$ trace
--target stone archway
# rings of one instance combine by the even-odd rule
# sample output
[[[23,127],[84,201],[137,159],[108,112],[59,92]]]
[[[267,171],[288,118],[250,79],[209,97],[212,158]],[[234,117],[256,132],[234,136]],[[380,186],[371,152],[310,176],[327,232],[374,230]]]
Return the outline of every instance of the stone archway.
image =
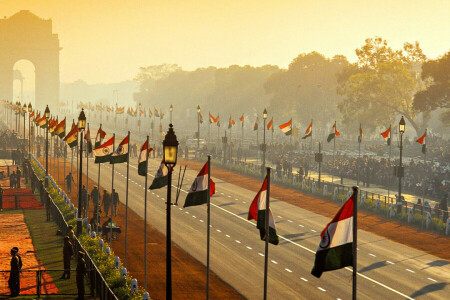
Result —
[[[58,104],[59,98],[60,81],[59,74],[59,55],[60,49],[58,35],[52,33],[52,19],[45,20],[35,15],[27,10],[22,10],[9,18],[0,19],[0,99],[4,99],[13,101],[13,66],[19,60],[26,59],[32,62],[35,67],[35,96],[36,106],[41,108],[48,104],[54,106]]]

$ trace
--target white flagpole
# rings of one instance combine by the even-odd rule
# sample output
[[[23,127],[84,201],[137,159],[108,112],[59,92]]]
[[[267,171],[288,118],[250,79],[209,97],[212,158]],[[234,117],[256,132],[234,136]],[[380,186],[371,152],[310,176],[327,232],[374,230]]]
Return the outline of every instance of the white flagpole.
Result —
[[[267,298],[267,288],[268,266],[269,244],[269,216],[270,216],[269,212],[270,206],[270,167],[266,167],[267,172],[266,179],[267,177],[266,196],[266,200],[265,221],[265,255],[264,276],[264,300],[268,299]]]
[[[86,189],[88,199],[89,197],[89,148],[90,136],[89,122],[87,125],[87,133],[89,133],[89,134],[86,134],[86,141],[87,139],[86,146],[86,178],[87,176],[86,183]],[[88,217],[89,207],[89,202],[88,200],[86,207],[86,218],[90,218]]]
[[[208,155],[208,180],[207,201],[207,266],[206,287],[206,299],[208,300],[209,298],[209,285],[210,265],[210,184],[211,164],[211,157],[212,156]]]
[[[112,251],[112,242],[113,228],[112,223],[113,225],[113,210],[114,212],[113,201],[114,183],[114,168],[115,164],[112,164],[112,187],[110,199],[111,203],[110,207],[111,209],[111,213],[110,232],[110,247]],[[113,135],[113,152],[114,154],[115,146],[115,132]]]
[[[127,172],[126,191],[126,206],[125,225],[125,268],[127,268],[127,235],[128,215],[128,198],[129,178],[129,163],[130,143],[130,131],[128,131],[128,144],[127,163]]]
[[[96,224],[96,230],[98,233],[98,225],[100,221],[99,211],[100,201],[100,195],[101,197],[100,190],[100,181],[101,167],[101,163],[98,163],[98,194],[99,192],[98,198],[98,202],[96,208],[96,213],[97,217]],[[100,136],[100,146],[102,141],[102,140]],[[103,124],[100,124],[100,130],[102,125]],[[99,134],[98,131],[97,134]]]
[[[146,158],[145,177],[144,194],[145,192],[144,201],[144,276],[145,280],[144,284],[144,288],[147,292],[147,194],[148,190],[147,186],[148,174],[148,161],[149,155],[148,151],[149,145],[149,137],[147,134],[147,141]]]

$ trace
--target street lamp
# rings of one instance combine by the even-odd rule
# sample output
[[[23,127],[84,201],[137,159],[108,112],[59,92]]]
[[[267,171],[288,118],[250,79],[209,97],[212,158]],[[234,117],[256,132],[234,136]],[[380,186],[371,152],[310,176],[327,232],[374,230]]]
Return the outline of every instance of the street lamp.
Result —
[[[173,129],[173,125],[169,123],[169,129],[167,133],[163,142],[163,159],[164,163],[168,170],[168,180],[167,199],[166,206],[167,204],[166,221],[166,299],[172,299],[172,280],[171,257],[171,191],[172,171],[175,166],[177,161],[178,143],[176,136]]]
[[[170,113],[170,123],[172,123],[172,119],[173,105],[171,104],[169,109]]]
[[[31,153],[31,116],[32,108],[31,101],[28,106],[29,120],[29,153]]]
[[[265,108],[263,112],[264,128],[263,140],[263,144],[261,148],[262,148],[263,154],[263,166],[261,170],[265,170],[266,162],[266,158],[265,160],[266,154],[266,144],[265,140],[266,126],[266,120],[268,116],[266,108]]]
[[[78,118],[78,129],[80,132],[80,163],[79,170],[78,191],[78,202],[77,223],[77,236],[80,236],[82,232],[82,220],[81,216],[82,206],[85,203],[82,203],[82,192],[81,194],[82,186],[82,166],[83,166],[82,162],[83,154],[82,156],[83,150],[83,132],[86,126],[86,118],[83,107]]]
[[[50,111],[48,105],[47,105],[45,110],[44,115],[46,119],[46,149],[45,147],[46,155],[46,172],[45,183],[45,187],[48,187],[48,122],[50,114]]]
[[[406,125],[403,115],[399,123],[400,144],[400,153],[399,166],[395,169],[395,173],[399,180],[398,194],[397,205],[397,213],[401,213],[402,208],[401,187],[401,182],[402,178],[404,175],[404,168],[402,162],[402,143],[403,135],[405,131],[406,127]]]
[[[25,128],[25,121],[27,109],[27,104],[26,106],[25,102],[22,108],[24,123],[23,124],[23,136],[24,143],[23,145],[25,151],[26,146],[24,145],[26,145]]]
[[[199,148],[200,131],[200,107],[198,104],[197,109],[198,124],[197,139],[197,151],[198,153],[200,149]]]

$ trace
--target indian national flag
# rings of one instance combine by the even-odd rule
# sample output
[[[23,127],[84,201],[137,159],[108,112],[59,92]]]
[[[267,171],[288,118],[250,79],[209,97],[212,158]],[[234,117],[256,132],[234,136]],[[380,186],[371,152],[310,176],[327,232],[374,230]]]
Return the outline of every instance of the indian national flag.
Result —
[[[129,135],[127,135],[121,142],[112,154],[110,158],[110,162],[111,164],[127,162],[128,161],[129,145]]]
[[[125,107],[117,107],[116,110],[116,114],[123,114],[125,111]]]
[[[340,135],[341,134],[337,131],[336,124],[336,120],[333,125],[330,133],[328,137],[327,138],[327,142],[329,142],[335,138],[336,137]]]
[[[231,129],[233,125],[234,127],[235,123],[235,122],[231,117],[230,115],[228,129]]]
[[[145,177],[147,170],[148,157],[153,148],[149,147],[147,141],[144,141],[146,142],[142,145],[138,161],[138,174]]]
[[[239,119],[241,122],[243,128],[244,126],[244,114],[242,114],[242,115]]]
[[[33,110],[29,116],[30,120],[31,119],[35,116],[35,112]]]
[[[154,107],[155,117],[160,117],[159,111],[155,108]]]
[[[213,118],[215,117],[210,113],[209,112],[210,122],[211,123],[217,123],[218,121],[218,116],[217,118]]]
[[[287,135],[291,135],[292,133],[292,119],[290,120],[286,123],[280,125],[279,127],[284,134]]]
[[[254,126],[254,131],[258,130],[258,127],[259,119],[257,116]]]
[[[55,134],[55,132],[54,132],[58,123],[58,118],[54,119],[53,119],[49,127],[49,131],[53,137]]]
[[[271,120],[267,125],[267,130],[271,130],[272,129],[273,131],[273,117]]]
[[[315,262],[311,274],[319,278],[323,272],[344,268],[344,267],[353,265],[353,216],[354,198],[355,192],[352,195],[339,210],[332,220],[321,233],[321,240],[316,253]]]
[[[84,137],[84,139],[87,143],[87,147],[88,153],[92,153],[93,149],[93,147],[90,134],[90,128],[88,127],[86,134]]]
[[[76,124],[75,126],[73,126],[70,132],[65,136],[64,141],[68,144],[70,148],[77,146],[78,136],[78,128]]]
[[[203,117],[200,111],[199,113],[198,111],[199,119],[200,124],[204,123],[203,122]]]
[[[359,131],[358,142],[361,143],[362,141],[363,136],[363,132],[361,123],[360,122],[360,127]]]
[[[107,141],[93,150],[95,157],[95,163],[102,163],[109,162],[110,160],[111,155],[113,151],[114,136]]]
[[[261,240],[265,240],[266,233],[265,228],[266,203],[267,182],[267,175],[261,188],[252,202],[249,210],[248,217],[248,221],[253,219],[257,221],[257,228],[260,232],[260,236]],[[269,242],[273,244],[278,245],[279,239],[277,235],[276,228],[273,216],[269,207],[269,214],[268,212],[269,220]]]
[[[185,201],[184,207],[194,206],[199,205],[206,204],[208,197],[208,170],[209,166],[208,161],[200,171],[194,181],[190,189]],[[213,196],[215,193],[215,183],[210,178],[210,196]]]
[[[153,115],[152,111],[153,110],[149,109],[149,117],[152,117]]]
[[[65,118],[56,126],[55,130],[55,134],[61,138],[64,138],[65,134],[66,124],[66,120]]]
[[[309,137],[312,137],[312,120],[305,132],[305,135],[301,138],[304,139],[305,139]]]
[[[152,183],[150,187],[148,188],[151,190],[161,188],[168,185],[168,169],[164,163],[164,161],[162,161],[160,165]]]
[[[427,130],[425,130],[424,134],[416,141],[417,143],[422,144],[422,153],[425,154],[426,154],[426,142]]]
[[[381,133],[382,137],[387,141],[387,145],[390,145],[391,143],[391,125],[387,130]]]
[[[47,126],[47,120],[45,116],[45,115],[37,121],[37,125],[41,127],[42,128],[46,128]]]
[[[101,145],[102,141],[106,135],[106,132],[102,130],[102,128],[100,127],[97,132],[97,134],[95,140],[95,148],[99,147]]]

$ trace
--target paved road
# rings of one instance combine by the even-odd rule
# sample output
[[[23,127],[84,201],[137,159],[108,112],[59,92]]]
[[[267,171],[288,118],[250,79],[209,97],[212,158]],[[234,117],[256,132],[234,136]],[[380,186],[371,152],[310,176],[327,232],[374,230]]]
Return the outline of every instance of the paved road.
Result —
[[[309,299],[313,298],[326,299],[349,299],[351,295],[351,268],[325,273],[320,280],[310,275],[316,249],[320,239],[319,234],[329,219],[272,198],[271,204],[280,237],[280,246],[270,246],[268,291],[270,299]],[[450,293],[450,262],[438,258],[367,232],[360,230],[358,234],[359,241],[358,258],[358,299],[408,299],[412,298],[433,299],[446,299]],[[211,269],[248,299],[261,299],[263,290],[264,242],[259,239],[259,234],[254,222],[246,221],[248,208],[257,191],[250,191],[222,181],[213,177],[216,183],[216,195],[212,198],[211,219]],[[186,175],[178,206],[172,206],[172,235],[173,241],[198,260],[205,264],[206,260],[206,205],[182,209],[186,193],[197,172],[187,169]],[[165,234],[165,200],[167,188],[149,192],[148,203],[148,222],[161,232]],[[144,178],[137,174],[137,159],[133,158],[130,165],[129,207],[143,217],[144,212]],[[119,192],[121,201],[125,202],[126,163],[115,166],[115,188]],[[111,167],[105,163],[102,167],[101,185],[108,187],[111,185]],[[149,165],[149,185],[160,161],[151,158]],[[90,177],[97,182],[97,172],[89,171]],[[175,171],[173,178],[175,183],[178,173]]]

